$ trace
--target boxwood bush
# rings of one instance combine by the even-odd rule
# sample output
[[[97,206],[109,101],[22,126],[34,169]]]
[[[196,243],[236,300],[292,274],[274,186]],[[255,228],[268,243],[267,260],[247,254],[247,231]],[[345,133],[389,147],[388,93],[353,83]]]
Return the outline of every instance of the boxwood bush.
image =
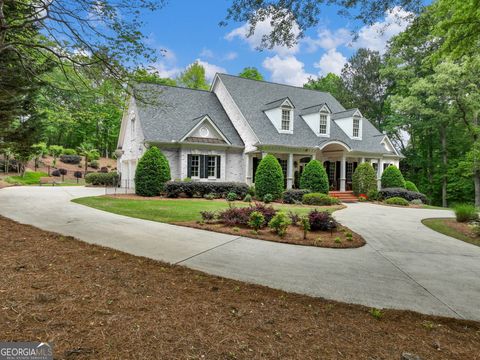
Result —
[[[64,163],[71,164],[79,164],[82,158],[78,155],[61,155],[60,157],[60,161]]]
[[[235,193],[240,198],[244,198],[248,192],[249,187],[246,183],[232,182],[197,182],[193,181],[189,182],[179,181],[170,181],[165,184],[165,192],[168,197],[175,198],[183,195],[187,197],[203,197],[208,194],[212,194],[216,197],[220,197],[225,198],[228,193]]]
[[[411,201],[416,199],[420,199],[424,204],[427,203],[427,199],[426,195],[422,194],[422,193],[410,191],[403,188],[387,188],[380,190],[378,193],[378,199],[381,200],[385,200],[389,198],[396,197],[400,197],[408,201]]]
[[[383,172],[381,178],[381,187],[384,188],[405,188],[405,181],[403,176],[401,172],[396,166],[392,165],[389,165]]]
[[[325,169],[321,163],[317,160],[311,160],[305,167],[300,179],[300,189],[308,189],[313,192],[318,192],[322,193],[327,194],[329,190],[329,186],[328,177]]]
[[[85,182],[86,184],[98,186],[98,185],[109,186],[116,186],[119,182],[119,175],[115,172],[112,172],[108,173],[88,173],[85,177]]]
[[[302,202],[303,196],[306,194],[310,193],[310,190],[306,189],[290,189],[283,192],[283,202],[288,204],[292,204]]]
[[[367,194],[377,190],[377,178],[376,173],[374,169],[370,163],[364,162],[358,166],[352,176],[352,187],[353,193],[357,196],[361,194]]]
[[[135,191],[137,195],[145,196],[149,197],[154,196],[158,196],[164,189],[165,183],[171,179],[169,163],[167,159],[157,147],[151,146],[141,158],[138,163],[135,174]]]
[[[401,197],[392,197],[385,200],[386,205],[387,204],[392,205],[409,206],[409,202],[405,199]]]
[[[419,192],[418,188],[417,187],[413,182],[409,181],[405,181],[405,188],[410,191]]]
[[[308,193],[310,194],[305,194],[303,197],[302,202],[307,205],[314,205],[325,206],[339,204],[340,201],[336,198],[327,195],[322,193]]]
[[[255,188],[256,198],[263,199],[266,194],[271,194],[274,200],[279,199],[282,195],[284,188],[284,177],[282,169],[277,159],[273,155],[267,154],[260,162],[255,174]]]

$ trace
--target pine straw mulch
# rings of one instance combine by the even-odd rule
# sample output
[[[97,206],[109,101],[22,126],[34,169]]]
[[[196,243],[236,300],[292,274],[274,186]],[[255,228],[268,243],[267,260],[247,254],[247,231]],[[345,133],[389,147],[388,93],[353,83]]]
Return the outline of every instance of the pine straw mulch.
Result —
[[[179,222],[173,224],[207,230],[217,232],[270,241],[290,244],[321,247],[328,248],[357,248],[365,245],[366,241],[359,235],[343,225],[339,225],[338,228],[332,231],[309,231],[305,240],[303,232],[300,226],[289,226],[286,235],[282,238],[267,228],[262,229],[257,232],[248,227],[232,227],[218,222],[210,223],[204,223],[192,221],[190,222]],[[346,236],[347,232],[353,234],[350,241]],[[340,242],[336,241],[338,237]]]
[[[406,311],[385,310],[382,318],[378,320],[371,316],[368,308],[294,294],[208,275],[179,266],[173,266],[85,243],[0,217],[1,274],[0,293],[0,340],[5,341],[53,341],[55,359],[399,359],[403,351],[414,353],[425,359],[479,359],[480,323],[424,315]]]

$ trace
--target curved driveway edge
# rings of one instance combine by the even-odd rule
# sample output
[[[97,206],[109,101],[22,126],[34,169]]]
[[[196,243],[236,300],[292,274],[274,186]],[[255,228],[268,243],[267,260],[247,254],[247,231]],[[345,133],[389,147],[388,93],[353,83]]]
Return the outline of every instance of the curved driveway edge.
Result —
[[[234,236],[126,217],[94,209],[70,202],[73,198],[102,195],[105,189],[77,187],[11,187],[0,190],[0,214],[17,221],[78,238],[86,242],[102,245],[137,255],[186,266],[212,274],[324,298],[382,308],[408,309],[424,313],[476,320],[480,320],[480,248],[437,233],[422,225],[420,219],[431,217],[452,217],[451,211],[395,208],[363,203],[351,204],[348,208],[334,213],[338,220],[364,236],[368,245],[357,249],[327,249],[283,244]]]

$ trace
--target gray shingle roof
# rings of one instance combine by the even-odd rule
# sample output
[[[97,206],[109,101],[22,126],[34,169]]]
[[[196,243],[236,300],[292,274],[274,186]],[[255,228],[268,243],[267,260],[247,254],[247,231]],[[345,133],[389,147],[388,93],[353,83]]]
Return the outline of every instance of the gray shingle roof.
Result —
[[[138,83],[133,86],[137,99],[137,106],[141,125],[146,141],[157,142],[164,142],[179,141],[207,115],[219,129],[232,145],[243,146],[243,142],[225,112],[216,95],[208,91],[197,90],[146,83]]]
[[[357,108],[352,108],[354,109],[349,109],[344,111],[335,113],[331,115],[331,119],[333,120],[338,119],[350,117],[352,117],[354,113],[359,109]]]
[[[293,134],[280,134],[275,128],[263,111],[266,104],[289,97],[296,109],[302,109],[326,103],[333,114],[344,112],[340,117],[348,117],[348,111],[329,93],[312,90],[291,86],[247,79],[225,74],[218,75],[262,144],[294,146],[319,146],[323,143],[334,140],[346,143],[352,150],[365,152],[388,153],[380,143],[383,138],[382,134],[367,120],[362,121],[362,140],[353,140],[348,137],[333,120],[331,123],[330,138],[317,137],[300,115],[302,111],[294,110],[294,129]]]

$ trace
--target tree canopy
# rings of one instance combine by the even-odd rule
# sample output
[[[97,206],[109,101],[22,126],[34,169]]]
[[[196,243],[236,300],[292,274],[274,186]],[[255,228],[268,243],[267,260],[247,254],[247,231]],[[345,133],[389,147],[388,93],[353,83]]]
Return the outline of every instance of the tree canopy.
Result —
[[[263,75],[259,72],[257,68],[253,67],[245,67],[239,75],[241,77],[256,80],[264,80],[264,79]]]
[[[205,69],[202,65],[197,62],[192,63],[184,72],[182,72],[178,78],[179,83],[184,86],[193,89],[209,90],[209,86],[206,80],[205,73]]]

